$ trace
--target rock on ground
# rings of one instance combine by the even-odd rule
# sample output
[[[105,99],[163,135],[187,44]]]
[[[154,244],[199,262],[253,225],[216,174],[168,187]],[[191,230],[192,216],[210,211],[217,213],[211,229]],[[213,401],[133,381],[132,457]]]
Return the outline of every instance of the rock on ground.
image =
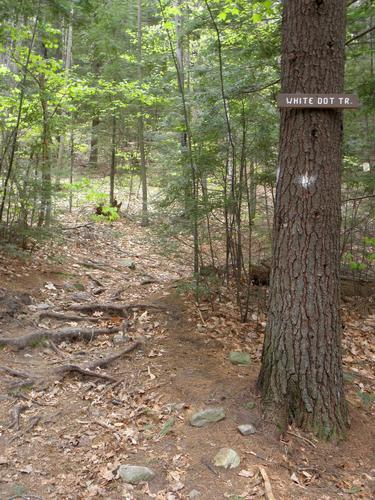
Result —
[[[240,463],[240,458],[236,451],[230,448],[221,448],[214,458],[214,465],[218,467],[222,467],[226,469],[230,468],[231,469],[236,468]]]
[[[138,484],[139,482],[152,480],[155,476],[154,471],[146,467],[141,466],[137,466],[126,464],[128,465],[121,465],[118,470],[119,475],[124,482],[132,484]]]
[[[256,432],[256,428],[251,424],[242,424],[244,425],[239,425],[237,428],[241,434],[245,436],[253,434],[257,433]]]
[[[210,423],[217,422],[225,418],[225,413],[224,409],[219,407],[220,408],[210,408],[198,411],[192,416],[190,420],[190,424],[195,427],[202,427]]]
[[[196,498],[200,496],[200,492],[198,490],[194,489],[190,491],[187,496],[189,497],[187,498]]]
[[[250,356],[248,353],[244,352],[236,351],[232,351],[229,355],[229,359],[232,364],[237,365],[249,365],[251,362]]]

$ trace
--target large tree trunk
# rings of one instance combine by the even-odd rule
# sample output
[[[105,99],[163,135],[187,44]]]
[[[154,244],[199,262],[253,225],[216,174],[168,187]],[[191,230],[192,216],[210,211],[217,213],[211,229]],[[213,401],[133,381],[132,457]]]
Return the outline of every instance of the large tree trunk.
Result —
[[[341,324],[339,310],[340,291],[339,264],[341,146],[342,142],[342,113],[335,110],[301,109],[284,109],[281,113],[280,149],[274,227],[274,241],[268,326],[265,339],[259,383],[266,418],[273,419],[282,430],[291,422],[322,437],[329,438],[343,436],[348,424],[347,408],[344,396],[341,354]],[[343,90],[344,73],[345,1],[307,0],[284,1],[282,61],[282,93],[337,93]]]

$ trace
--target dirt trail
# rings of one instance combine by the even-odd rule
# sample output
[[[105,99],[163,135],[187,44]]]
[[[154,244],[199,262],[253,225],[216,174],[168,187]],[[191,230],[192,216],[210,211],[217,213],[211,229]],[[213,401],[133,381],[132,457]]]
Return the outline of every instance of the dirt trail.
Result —
[[[16,498],[71,499],[103,498],[108,499],[185,499],[195,489],[204,500],[254,498],[264,496],[266,486],[258,466],[268,475],[275,499],[372,498],[375,474],[373,410],[351,398],[352,429],[347,441],[339,445],[319,444],[310,436],[304,436],[294,429],[281,442],[261,420],[255,386],[262,335],[257,324],[238,325],[229,303],[213,312],[206,305],[200,312],[188,295],[179,294],[175,286],[188,276],[188,256],[183,253],[172,259],[153,244],[153,232],[123,220],[113,226],[97,225],[70,231],[60,243],[41,250],[23,265],[17,258],[6,263],[3,285],[7,290],[26,291],[32,296],[32,306],[25,304],[18,314],[3,319],[1,337],[22,335],[36,329],[58,330],[62,327],[118,327],[121,333],[98,336],[88,342],[64,342],[54,346],[43,341],[19,351],[7,346],[0,351],[0,365],[19,371],[37,372],[44,375],[44,384],[20,385],[23,380],[2,371],[0,394],[0,499]],[[142,346],[97,372],[115,378],[111,383],[101,378],[71,373],[62,378],[50,376],[55,368],[70,362],[81,366],[114,353],[141,339]],[[97,303],[144,304],[122,314],[93,311],[80,321],[41,317],[43,311],[59,311],[66,315],[72,305]],[[151,467],[156,473],[155,480],[136,486],[126,485],[117,475],[118,465],[127,463]],[[225,408],[226,419],[199,429],[189,425],[189,418],[194,411],[212,406]],[[227,471],[212,466],[214,456],[221,447],[234,448],[242,459],[237,469]],[[229,363],[228,355],[231,350],[246,350],[252,358],[251,366],[241,367]],[[258,429],[255,435],[244,437],[237,432],[237,424],[252,423]]]

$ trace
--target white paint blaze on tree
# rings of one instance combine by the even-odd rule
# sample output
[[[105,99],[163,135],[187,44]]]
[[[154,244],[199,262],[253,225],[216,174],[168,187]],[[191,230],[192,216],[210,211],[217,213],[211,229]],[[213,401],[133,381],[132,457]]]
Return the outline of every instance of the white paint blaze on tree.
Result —
[[[272,419],[283,430],[292,422],[325,438],[339,437],[345,433],[348,425],[347,408],[344,395],[341,353],[341,340],[339,260],[342,123],[342,111],[334,109],[302,108],[286,108],[281,110],[279,165],[274,225],[274,239],[269,316],[263,351],[261,371],[258,382],[266,418]],[[339,94],[343,92],[344,72],[345,23],[345,0],[285,0],[283,13],[282,72],[282,92],[286,94]]]

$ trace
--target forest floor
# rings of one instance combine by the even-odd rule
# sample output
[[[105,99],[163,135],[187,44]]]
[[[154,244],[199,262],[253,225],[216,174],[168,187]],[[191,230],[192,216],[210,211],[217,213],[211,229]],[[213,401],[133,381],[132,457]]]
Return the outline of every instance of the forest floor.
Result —
[[[64,222],[69,226],[59,239],[39,246],[28,257],[1,255],[0,339],[15,338],[37,332],[24,349],[9,345],[0,347],[0,499],[91,499],[178,499],[197,498],[209,500],[262,498],[297,499],[375,498],[375,364],[374,335],[375,327],[374,296],[362,299],[349,298],[342,306],[345,324],[344,355],[346,385],[352,425],[346,441],[336,444],[322,443],[292,427],[280,441],[261,420],[255,382],[258,371],[265,320],[256,296],[248,323],[240,324],[235,306],[223,288],[221,299],[197,305],[187,285],[190,273],[188,247],[183,245],[173,256],[164,253],[152,228],[143,228],[127,218],[112,224],[79,224],[73,218]],[[156,474],[153,480],[133,486],[123,482],[117,472],[121,464],[149,466]],[[223,407],[227,418],[202,428],[191,427],[188,420],[194,411],[211,407]],[[231,471],[213,466],[213,456],[223,447],[234,448],[241,458],[241,464]],[[228,358],[230,351],[246,351],[252,359],[249,366],[232,365]],[[256,434],[243,437],[237,430],[238,424],[255,425]],[[76,339],[82,329],[88,340]],[[103,360],[117,352],[120,358]]]

